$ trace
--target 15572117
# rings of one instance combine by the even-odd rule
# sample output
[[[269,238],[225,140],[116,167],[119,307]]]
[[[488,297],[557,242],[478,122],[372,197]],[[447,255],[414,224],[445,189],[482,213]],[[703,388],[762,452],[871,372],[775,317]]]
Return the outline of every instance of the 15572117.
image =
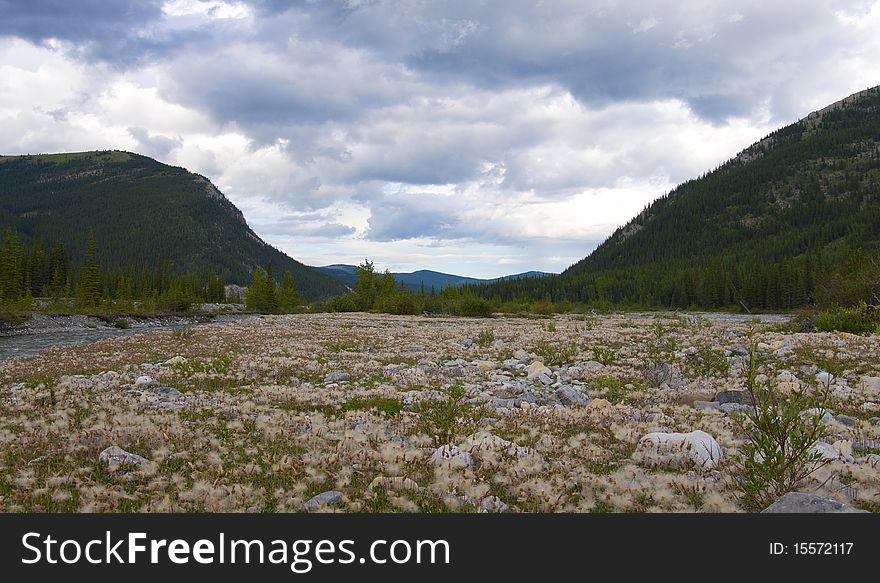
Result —
[[[771,542],[769,549],[771,555],[780,556],[801,556],[816,555],[845,556],[852,555],[854,548],[854,542],[799,542],[793,543]]]

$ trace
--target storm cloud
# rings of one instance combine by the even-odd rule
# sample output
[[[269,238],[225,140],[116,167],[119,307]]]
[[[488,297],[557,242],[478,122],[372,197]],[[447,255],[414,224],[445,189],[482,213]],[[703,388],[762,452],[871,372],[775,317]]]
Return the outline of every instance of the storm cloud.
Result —
[[[430,268],[486,277],[527,269],[560,270],[584,256],[615,228],[678,183],[708,171],[775,128],[880,80],[880,3],[851,0],[703,1],[498,1],[339,0],[286,2],[221,0],[0,2],[0,153],[118,148],[133,150],[208,176],[238,205],[261,236],[296,257],[312,263],[358,262],[367,256],[392,269]]]

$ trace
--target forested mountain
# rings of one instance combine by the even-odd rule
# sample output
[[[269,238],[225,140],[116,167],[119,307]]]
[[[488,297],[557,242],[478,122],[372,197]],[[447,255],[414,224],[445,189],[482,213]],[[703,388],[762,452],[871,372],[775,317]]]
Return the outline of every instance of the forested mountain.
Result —
[[[860,92],[776,131],[708,174],[681,184],[616,231],[592,253],[556,277],[511,281],[474,289],[478,294],[500,300],[522,298],[596,302],[662,307],[716,307],[737,306],[748,309],[788,308],[806,304],[833,271],[857,253],[876,255],[880,246],[880,87]]]
[[[131,268],[138,271],[166,261],[172,275],[217,273],[223,275],[227,283],[248,284],[254,267],[272,265],[278,275],[290,271],[301,294],[308,298],[325,297],[346,291],[339,281],[298,262],[261,240],[248,226],[241,212],[205,177],[136,154],[117,151],[99,151],[78,153],[0,157],[0,227],[16,229],[25,244],[38,240],[61,242],[75,263],[84,258],[89,232],[94,234],[100,260],[104,268]]]
[[[391,272],[394,279],[398,284],[402,283],[409,291],[420,291],[423,287],[427,291],[433,288],[438,292],[447,287],[459,287],[467,284],[476,285],[489,283],[509,279],[516,279],[530,277],[540,277],[551,275],[545,272],[531,271],[489,279],[483,279],[444,273],[431,270],[418,270],[413,272]],[[352,287],[357,280],[357,267],[353,265],[341,264],[335,264],[315,268],[338,279]]]

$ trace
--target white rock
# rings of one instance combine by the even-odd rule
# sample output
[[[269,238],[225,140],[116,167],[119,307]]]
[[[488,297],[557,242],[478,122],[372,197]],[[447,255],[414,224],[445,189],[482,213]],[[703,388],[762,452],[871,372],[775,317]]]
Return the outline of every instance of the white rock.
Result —
[[[112,467],[125,464],[140,467],[150,462],[146,458],[126,451],[119,447],[114,445],[107,448],[99,454],[99,459]]]
[[[706,432],[698,430],[688,433],[651,433],[640,439],[636,452],[636,456],[639,460],[654,464],[684,465],[689,461],[704,469],[713,469],[724,457],[720,446],[714,438]]]
[[[863,376],[860,383],[860,387],[862,390],[864,392],[871,395],[880,395],[880,377]]]
[[[820,441],[813,446],[812,451],[820,454],[822,461],[841,461],[847,463],[853,463],[854,459],[851,453],[852,449],[852,444],[848,441],[839,441],[832,444]]]
[[[152,378],[146,375],[142,375],[137,377],[135,381],[135,386],[144,386],[156,382]]]
[[[548,377],[553,373],[549,368],[545,366],[543,362],[535,360],[526,368],[527,374],[527,378],[530,380],[537,378],[543,373]]]
[[[822,386],[829,386],[834,379],[834,375],[828,372],[822,371],[815,376],[817,382]]]
[[[501,500],[495,496],[490,496],[483,499],[480,503],[480,511],[484,513],[501,513],[506,512],[509,508],[509,506]]]
[[[435,449],[431,457],[432,462],[443,465],[448,465],[454,467],[465,467],[470,466],[473,462],[473,458],[469,452],[461,450],[458,446],[447,444]]]

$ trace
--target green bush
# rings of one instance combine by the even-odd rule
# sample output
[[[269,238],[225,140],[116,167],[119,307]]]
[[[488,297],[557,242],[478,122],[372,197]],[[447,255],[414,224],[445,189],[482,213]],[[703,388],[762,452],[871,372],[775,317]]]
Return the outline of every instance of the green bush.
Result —
[[[481,331],[477,338],[476,343],[482,348],[486,348],[490,346],[495,340],[495,335],[493,329],[488,329]]]
[[[422,304],[416,295],[406,292],[394,292],[389,295],[380,298],[380,302],[378,307],[381,312],[399,315],[417,315],[422,313]]]
[[[332,298],[327,301],[327,309],[333,312],[354,312],[359,310],[359,305],[353,293],[348,293]]]
[[[417,409],[419,416],[417,430],[431,437],[435,446],[441,446],[445,444],[452,443],[459,434],[471,432],[476,428],[482,416],[482,409],[469,406],[466,402],[466,390],[460,385],[454,385],[443,391],[447,394],[443,399],[422,401]]]
[[[818,331],[833,332],[846,332],[858,334],[876,332],[880,323],[880,313],[876,310],[870,308],[864,301],[850,308],[835,306],[820,313],[814,323],[814,328]]]
[[[469,296],[459,299],[455,304],[454,311],[455,315],[471,317],[491,317],[494,312],[494,304],[490,301],[483,298]]]
[[[754,403],[748,415],[733,416],[748,439],[740,454],[734,461],[734,480],[744,508],[751,511],[758,511],[766,507],[779,497],[798,488],[801,482],[825,464],[813,447],[824,434],[825,428],[821,422],[829,397],[829,387],[825,387],[816,395],[810,395],[804,390],[796,390],[788,395],[781,395],[773,383],[757,387],[757,341],[752,341],[749,354],[747,386]],[[818,413],[806,413],[813,408],[818,409]]]
[[[559,343],[553,343],[542,341],[533,346],[531,351],[547,366],[558,366],[572,362],[576,359],[578,352],[577,347],[570,345],[563,345]]]
[[[120,318],[116,320],[114,324],[116,328],[121,329],[128,329],[129,325],[128,321],[124,318]]]

